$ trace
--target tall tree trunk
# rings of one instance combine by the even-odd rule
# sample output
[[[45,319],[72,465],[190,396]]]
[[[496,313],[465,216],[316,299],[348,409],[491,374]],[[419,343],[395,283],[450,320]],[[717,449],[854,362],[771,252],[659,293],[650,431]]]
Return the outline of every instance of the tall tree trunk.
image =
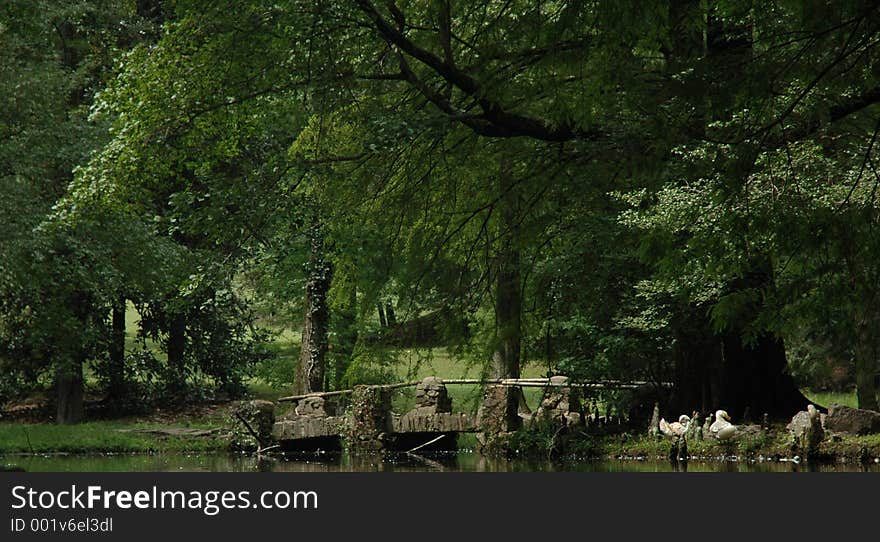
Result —
[[[124,365],[125,359],[125,340],[126,324],[125,320],[126,308],[126,299],[124,295],[119,295],[112,308],[111,321],[111,334],[109,352],[109,368],[108,399],[116,401],[122,398],[125,392],[125,369]]]
[[[326,356],[328,348],[329,318],[329,308],[327,304],[327,295],[332,281],[332,266],[325,256],[322,224],[316,219],[309,230],[310,254],[307,266],[307,282],[304,300],[305,312],[302,334],[300,359],[294,379],[294,393],[299,394],[324,390],[324,380]]]
[[[385,310],[383,304],[380,302],[377,303],[377,308],[380,325],[380,327],[384,328],[388,326]]]
[[[808,401],[799,390],[789,373],[783,341],[767,332],[750,341],[744,341],[745,326],[741,323],[731,323],[731,328],[719,336],[713,332],[705,308],[683,307],[685,317],[676,333],[674,388],[669,406],[677,414],[698,408],[708,414],[721,407],[740,420],[747,412],[756,417],[766,413],[777,419],[787,419],[806,406]],[[742,16],[734,24],[728,18],[726,27],[700,0],[677,0],[670,4],[673,47],[668,57],[670,70],[675,74],[702,54],[707,57],[703,70],[692,75],[704,78],[703,99],[694,101],[699,105],[689,128],[697,131],[704,130],[706,122],[725,114],[735,103],[737,96],[729,92],[724,82],[743,79],[749,76],[743,70],[752,54],[752,26],[748,5],[744,3]],[[770,260],[758,258],[751,272],[728,286],[730,292],[747,289],[761,290],[773,287],[772,265]],[[741,164],[753,162],[756,156],[746,149]],[[703,34],[693,31],[701,17],[705,21]],[[746,322],[761,310],[760,305],[752,308],[752,314],[741,316]],[[742,175],[735,170],[730,175]]]
[[[496,289],[495,295],[496,338],[493,356],[493,378],[518,378],[520,374],[521,322],[522,302],[521,293],[520,256],[517,246],[519,196],[512,187],[510,164],[503,158],[500,165],[499,186],[502,196],[500,201],[501,209],[501,240],[497,255]]]
[[[723,337],[725,382],[720,394],[718,405],[733,416],[738,416],[741,421],[747,412],[751,418],[756,419],[764,413],[775,419],[788,420],[795,413],[806,408],[810,401],[801,393],[789,372],[783,339],[766,333],[753,341],[745,341],[738,330],[727,334]]]
[[[839,237],[845,248],[844,259],[849,277],[853,307],[852,328],[854,337],[852,349],[858,408],[877,411],[878,407],[877,389],[878,359],[878,341],[880,341],[880,313],[877,309],[878,294],[876,287],[876,279],[871,272],[873,262],[858,254],[864,249],[856,240],[854,232],[846,231]],[[868,218],[874,223],[874,217]]]
[[[757,417],[765,413],[775,419],[789,419],[796,412],[805,408],[809,401],[800,391],[789,372],[783,340],[769,333],[764,333],[751,340],[744,339],[743,324],[734,324],[719,336],[711,332],[710,324],[704,310],[696,308],[689,319],[684,320],[676,342],[674,387],[669,407],[669,414],[687,413],[698,408],[707,414],[723,408],[740,423],[746,414]],[[741,291],[747,288],[763,289],[772,288],[772,274],[767,261],[755,266],[756,270],[729,286],[729,292]],[[742,320],[747,321],[762,308],[757,305]]]
[[[75,424],[81,422],[84,416],[84,393],[82,369],[82,360],[72,361],[57,369],[56,376],[57,405],[56,424]]]
[[[521,330],[521,317],[522,303],[520,287],[519,254],[515,250],[503,249],[499,254],[499,267],[496,288],[495,304],[496,322],[496,338],[493,356],[493,378],[520,378]]]
[[[518,240],[518,225],[519,197],[513,186],[510,162],[503,157],[500,163],[498,184],[501,196],[500,246],[497,253],[495,300],[496,333],[492,367],[492,377],[497,378],[520,378],[522,298],[521,291],[520,254],[517,246]],[[518,427],[520,422],[518,414],[522,393],[510,393],[508,396],[507,415],[509,427]]]
[[[673,388],[667,410],[668,415],[686,413],[695,410],[710,414],[719,409],[723,409],[740,422],[747,413],[755,419],[765,413],[774,419],[788,419],[799,410],[803,410],[810,401],[801,393],[789,372],[783,340],[770,334],[765,334],[753,340],[744,340],[739,329],[729,331],[720,337],[712,335],[701,337],[697,332],[680,335],[674,353],[675,362]]]

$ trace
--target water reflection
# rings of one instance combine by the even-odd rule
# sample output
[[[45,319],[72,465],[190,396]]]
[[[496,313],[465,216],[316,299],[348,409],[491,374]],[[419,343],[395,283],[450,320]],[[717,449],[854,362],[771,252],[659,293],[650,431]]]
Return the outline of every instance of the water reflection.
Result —
[[[793,462],[696,460],[671,462],[667,460],[554,460],[489,458],[471,451],[445,454],[419,455],[410,454],[380,455],[316,454],[263,457],[223,454],[180,454],[0,456],[0,464],[13,465],[29,471],[71,472],[124,471],[145,471],[156,472],[179,471],[270,472],[413,472],[436,471],[497,472],[560,472],[565,471],[588,472],[806,472],[827,471],[880,472],[880,465],[797,463]]]

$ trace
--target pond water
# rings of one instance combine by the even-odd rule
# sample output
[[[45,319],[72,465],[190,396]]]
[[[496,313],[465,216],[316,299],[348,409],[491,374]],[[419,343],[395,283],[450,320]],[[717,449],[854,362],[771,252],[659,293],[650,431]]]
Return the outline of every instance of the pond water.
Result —
[[[386,457],[342,454],[303,455],[259,460],[255,457],[220,453],[194,454],[149,454],[0,456],[0,465],[20,467],[28,471],[62,472],[67,471],[105,472],[116,471],[175,471],[236,472],[270,471],[287,472],[381,472],[404,471],[529,472],[533,471],[548,472],[574,471],[581,472],[669,472],[673,471],[704,472],[794,472],[823,471],[880,472],[880,466],[876,463],[864,466],[856,463],[811,465],[803,463],[763,461],[690,461],[685,465],[659,460],[576,460],[554,461],[488,458],[473,452],[461,452],[423,457],[404,454]]]

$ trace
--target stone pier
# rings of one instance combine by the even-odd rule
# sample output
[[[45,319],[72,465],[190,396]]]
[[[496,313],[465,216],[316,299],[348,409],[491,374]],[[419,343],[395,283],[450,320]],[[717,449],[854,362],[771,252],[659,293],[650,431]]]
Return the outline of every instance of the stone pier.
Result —
[[[377,386],[367,386],[361,385],[354,388],[351,401],[351,411],[346,430],[346,441],[349,451],[379,451],[384,449],[391,429],[390,417],[391,405],[391,396],[389,391]]]
[[[475,428],[473,417],[465,413],[453,413],[451,400],[448,395],[448,391],[442,379],[435,377],[426,377],[416,387],[415,408],[401,416],[392,414],[392,430],[395,438],[390,444],[392,448],[399,451],[420,450],[457,450],[457,434],[463,432],[473,432]]]
[[[509,441],[514,432],[518,430],[522,424],[517,412],[519,399],[522,392],[519,388],[502,385],[490,385],[485,388],[481,405],[477,413],[477,438],[480,450],[485,453],[493,454],[506,452],[509,448]]]

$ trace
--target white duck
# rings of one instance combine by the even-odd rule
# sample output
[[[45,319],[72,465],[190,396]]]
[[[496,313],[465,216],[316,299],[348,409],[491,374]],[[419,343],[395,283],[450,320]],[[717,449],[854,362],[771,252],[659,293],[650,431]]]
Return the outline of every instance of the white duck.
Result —
[[[682,414],[677,422],[668,423],[665,419],[661,418],[659,425],[660,431],[665,435],[672,437],[682,437],[687,431],[691,421],[690,417]]]
[[[712,423],[710,427],[710,431],[714,437],[722,441],[731,439],[736,433],[737,427],[730,422],[730,417],[725,410],[717,410],[715,416],[715,422]]]
[[[808,416],[811,422],[816,419],[820,419],[820,413],[816,407],[812,404],[808,404],[807,408]]]

